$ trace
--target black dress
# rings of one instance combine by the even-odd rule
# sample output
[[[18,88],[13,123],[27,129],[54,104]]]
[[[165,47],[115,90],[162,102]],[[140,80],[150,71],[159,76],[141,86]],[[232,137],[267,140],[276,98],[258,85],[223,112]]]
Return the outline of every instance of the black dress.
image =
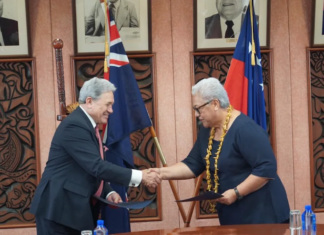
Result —
[[[272,179],[268,183],[258,190],[246,196],[230,205],[226,205],[218,203],[216,207],[221,225],[238,224],[254,224],[281,223],[289,219],[289,214],[290,210],[285,189],[279,177],[276,172],[277,170],[276,160],[266,132],[250,118],[241,113],[234,121],[225,137],[220,155],[218,161],[218,169],[219,183],[218,192],[223,193],[229,189],[233,189],[245,180],[251,174],[260,177],[268,178]],[[187,165],[196,176],[202,174],[206,169],[206,162],[204,159],[208,144],[208,139],[210,135],[210,128],[201,127],[195,144],[188,156],[183,162]],[[212,184],[214,188],[214,159],[219,143],[218,141],[213,141],[212,154],[210,157],[210,171],[212,179]]]

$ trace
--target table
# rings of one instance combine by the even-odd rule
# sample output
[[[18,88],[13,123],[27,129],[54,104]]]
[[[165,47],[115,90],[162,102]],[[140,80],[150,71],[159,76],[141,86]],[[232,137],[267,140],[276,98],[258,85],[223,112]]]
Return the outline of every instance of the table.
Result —
[[[121,233],[117,235],[290,235],[289,224],[266,224],[264,225],[246,225],[220,226],[198,227],[187,228],[165,229],[159,230],[143,231],[127,233]],[[324,234],[324,224],[317,224],[317,235]]]

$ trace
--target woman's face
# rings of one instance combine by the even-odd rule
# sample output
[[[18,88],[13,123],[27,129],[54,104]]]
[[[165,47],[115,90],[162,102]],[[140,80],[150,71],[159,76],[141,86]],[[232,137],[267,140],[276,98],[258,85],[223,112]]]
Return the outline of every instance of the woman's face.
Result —
[[[219,103],[215,100],[204,100],[198,92],[197,94],[193,95],[193,108],[195,112],[195,115],[199,120],[205,128],[210,128],[214,126],[215,121],[217,121],[217,112],[218,108],[217,103]]]

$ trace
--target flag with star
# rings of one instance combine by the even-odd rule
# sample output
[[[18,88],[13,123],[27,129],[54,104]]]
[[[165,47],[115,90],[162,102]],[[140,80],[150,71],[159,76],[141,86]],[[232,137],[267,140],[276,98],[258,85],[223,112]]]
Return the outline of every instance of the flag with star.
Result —
[[[250,3],[246,13],[239,37],[224,86],[228,94],[231,105],[236,109],[249,116],[258,124],[267,131],[267,127],[265,111],[265,103],[263,86],[263,82],[260,47],[257,23],[252,0],[250,0]]]

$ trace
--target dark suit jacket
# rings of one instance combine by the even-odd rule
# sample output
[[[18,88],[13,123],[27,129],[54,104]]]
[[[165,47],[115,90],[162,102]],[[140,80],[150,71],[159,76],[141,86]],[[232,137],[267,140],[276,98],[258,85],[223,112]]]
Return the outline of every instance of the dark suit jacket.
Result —
[[[205,37],[206,39],[217,38],[222,38],[221,22],[220,15],[218,14],[216,14],[209,17],[205,18]],[[245,14],[242,14],[241,20],[241,24],[243,24],[243,19],[244,21]],[[256,16],[257,22],[258,25],[258,16]]]
[[[58,127],[54,135],[51,145],[48,159],[41,181],[36,190],[31,207],[30,212],[38,216],[78,230],[93,230],[95,226],[93,222],[91,196],[94,195],[98,188],[101,180],[112,182],[128,187],[131,179],[131,169],[119,167],[101,159],[99,149],[99,144],[95,134],[95,131],[90,121],[79,106],[75,111],[70,114]],[[106,184],[105,184],[104,195],[113,190]]]
[[[4,40],[5,46],[15,45],[19,45],[18,28],[18,22],[14,20],[0,17],[0,26],[2,34]]]

